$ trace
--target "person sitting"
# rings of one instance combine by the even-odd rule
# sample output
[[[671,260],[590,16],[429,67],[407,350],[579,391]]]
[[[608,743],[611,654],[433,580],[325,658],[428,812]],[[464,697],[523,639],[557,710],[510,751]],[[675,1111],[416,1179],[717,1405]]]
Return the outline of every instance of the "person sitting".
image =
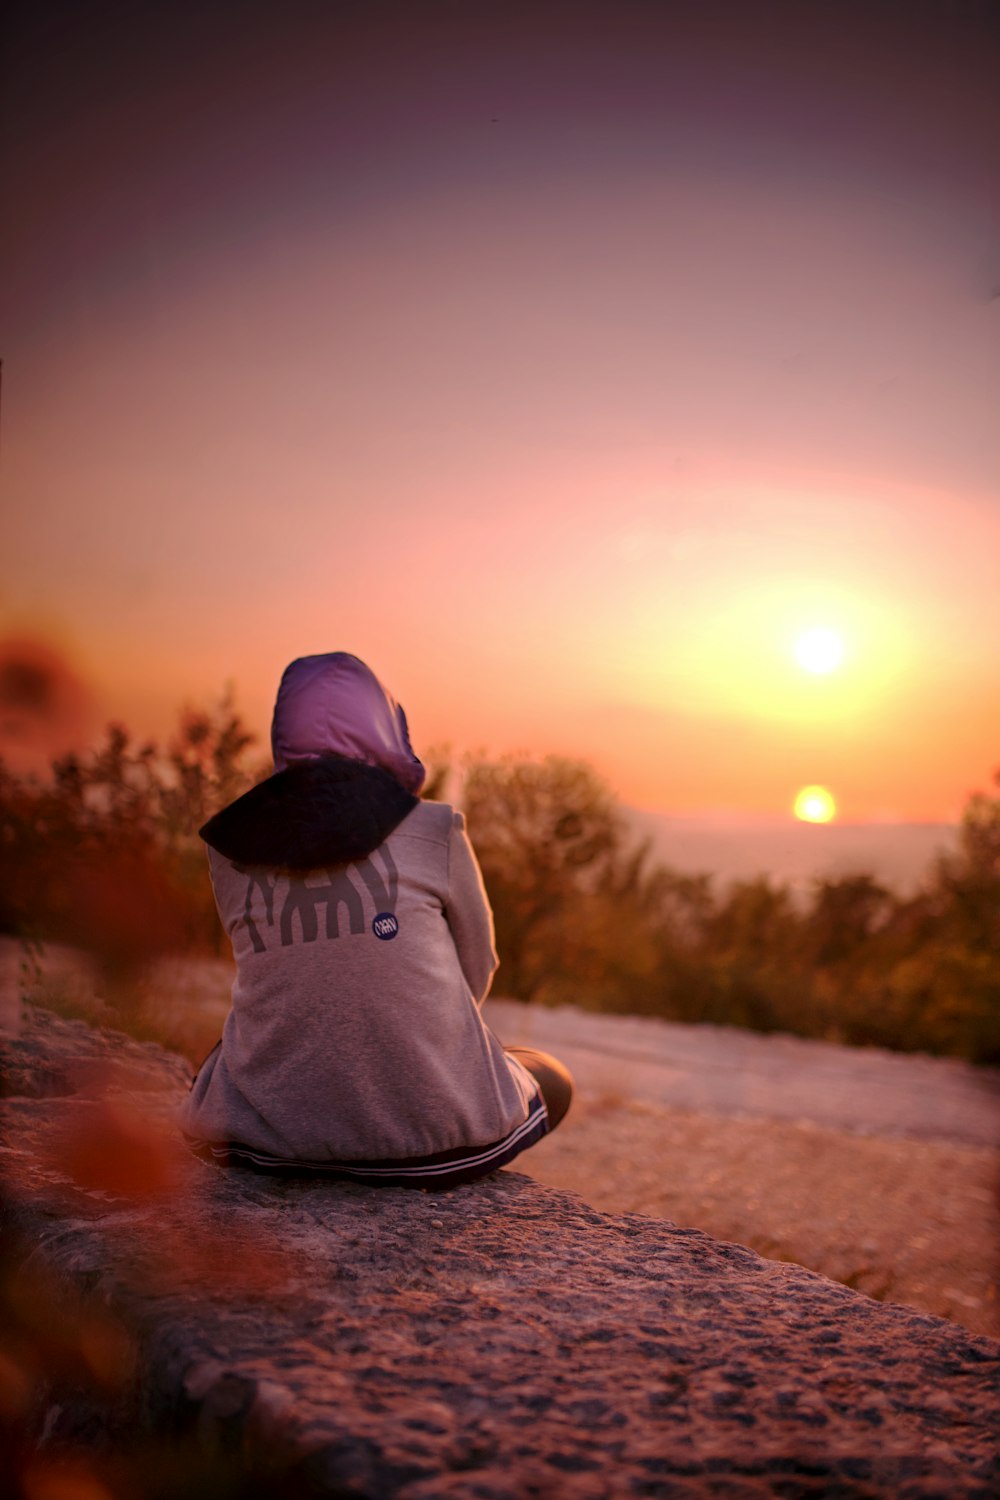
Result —
[[[480,1013],[497,967],[491,911],[461,813],[446,804],[419,800],[425,770],[411,749],[404,712],[370,669],[352,654],[336,652],[295,659],[282,675],[271,728],[275,773],[216,814],[202,828],[219,915],[232,944],[237,971],[222,1038],[202,1065],[180,1113],[180,1125],[193,1151],[214,1164],[272,1173],[340,1178],[376,1185],[444,1188],[476,1180],[510,1162],[560,1123],[571,1102],[573,1082],[566,1068],[547,1053],[501,1046]]]

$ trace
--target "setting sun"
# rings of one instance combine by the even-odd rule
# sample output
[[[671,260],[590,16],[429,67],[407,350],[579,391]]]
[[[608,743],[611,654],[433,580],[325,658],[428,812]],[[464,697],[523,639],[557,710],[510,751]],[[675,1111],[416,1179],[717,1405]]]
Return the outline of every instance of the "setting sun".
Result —
[[[842,639],[834,631],[824,628],[813,628],[798,638],[795,647],[795,658],[804,669],[815,674],[824,674],[835,670],[842,662],[844,651]]]
[[[830,792],[822,786],[812,785],[802,789],[795,798],[794,813],[798,820],[815,823],[825,823],[831,821],[836,813],[836,803]]]

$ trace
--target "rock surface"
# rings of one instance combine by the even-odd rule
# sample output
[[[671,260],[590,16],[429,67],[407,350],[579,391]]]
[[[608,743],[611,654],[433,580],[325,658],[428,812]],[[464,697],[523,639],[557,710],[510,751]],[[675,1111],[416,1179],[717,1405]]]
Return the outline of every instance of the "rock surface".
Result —
[[[996,1454],[1000,1345],[934,1318],[879,1304],[824,1278],[692,1230],[633,1215],[613,1219],[513,1171],[440,1195],[225,1175],[186,1156],[171,1131],[170,1116],[188,1073],[182,1062],[154,1048],[29,1009],[20,1037],[6,1042],[1,1113],[6,1224],[46,1272],[114,1314],[135,1339],[138,1363],[130,1378],[150,1430],[194,1433],[202,1444],[226,1447],[249,1466],[293,1474],[297,1493],[431,1500],[449,1496],[518,1500],[525,1496],[660,1496],[991,1497],[1000,1491]]]

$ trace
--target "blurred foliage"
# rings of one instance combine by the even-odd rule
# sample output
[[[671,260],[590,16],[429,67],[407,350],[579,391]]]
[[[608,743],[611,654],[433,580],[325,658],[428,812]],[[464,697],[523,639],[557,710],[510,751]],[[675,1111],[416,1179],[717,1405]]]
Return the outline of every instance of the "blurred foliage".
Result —
[[[1000,1063],[1000,795],[975,794],[967,801],[956,852],[935,863],[917,894],[901,897],[864,872],[816,879],[804,894],[765,877],[736,881],[720,891],[710,875],[690,876],[653,863],[648,845],[632,839],[609,790],[585,763],[551,758],[544,761],[476,759],[465,768],[462,802],[493,906],[501,964],[499,990],[522,999],[799,1034],[847,1043],[958,1055],[977,1062]]]
[[[37,1244],[13,1222],[6,1222],[0,1242],[0,1494],[7,1500],[236,1500],[304,1500],[327,1493],[298,1462],[260,1442],[239,1444],[206,1422],[197,1402],[174,1402],[167,1412],[136,1377],[143,1363],[138,1341],[97,1292],[77,1290],[41,1265]]]
[[[520,760],[495,763],[480,761],[467,766],[462,800],[472,841],[479,857],[494,910],[498,944],[503,956],[505,989],[525,1000],[553,998],[564,976],[587,974],[599,981],[608,958],[607,942],[592,930],[593,897],[612,881],[614,858],[623,841],[619,816],[610,795],[583,764],[553,757],[542,763]]]
[[[968,798],[955,851],[935,863],[917,892],[904,898],[863,872],[817,879],[805,893],[761,876],[720,888],[711,876],[682,874],[654,861],[648,843],[635,840],[611,791],[588,765],[575,759],[473,758],[455,768],[446,747],[432,753],[426,795],[444,797],[454,776],[494,911],[501,968],[497,991],[531,1001],[793,1033],[849,1043],[950,1054],[1000,1064],[1000,772],[993,791]],[[102,965],[109,998],[128,991],[142,965],[170,951],[220,953],[224,949],[197,827],[265,772],[247,762],[253,741],[228,697],[209,713],[186,712],[165,752],[150,744],[136,747],[118,725],[90,757],[68,756],[55,763],[49,783],[17,778],[0,764],[0,929],[30,942],[58,939],[89,949]]]
[[[246,753],[254,741],[227,696],[211,712],[184,711],[176,733],[163,752],[153,743],[134,746],[126,729],[114,723],[107,729],[104,743],[88,755],[70,754],[54,762],[50,781],[15,777],[0,761],[0,931],[16,934],[29,944],[57,938],[85,949],[99,961],[110,995],[128,994],[138,970],[159,955],[181,949],[223,951],[204,852],[196,830],[216,810],[251,785],[255,774],[246,767]]]

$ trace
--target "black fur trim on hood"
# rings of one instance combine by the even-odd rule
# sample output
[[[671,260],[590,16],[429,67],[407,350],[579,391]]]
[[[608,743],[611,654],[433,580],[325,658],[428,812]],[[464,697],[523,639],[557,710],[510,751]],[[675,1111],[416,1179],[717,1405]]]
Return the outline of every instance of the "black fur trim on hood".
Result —
[[[405,790],[387,770],[329,753],[314,760],[293,764],[257,785],[216,814],[199,830],[202,840],[234,863],[302,871],[360,860],[376,849],[417,804],[418,798]]]

